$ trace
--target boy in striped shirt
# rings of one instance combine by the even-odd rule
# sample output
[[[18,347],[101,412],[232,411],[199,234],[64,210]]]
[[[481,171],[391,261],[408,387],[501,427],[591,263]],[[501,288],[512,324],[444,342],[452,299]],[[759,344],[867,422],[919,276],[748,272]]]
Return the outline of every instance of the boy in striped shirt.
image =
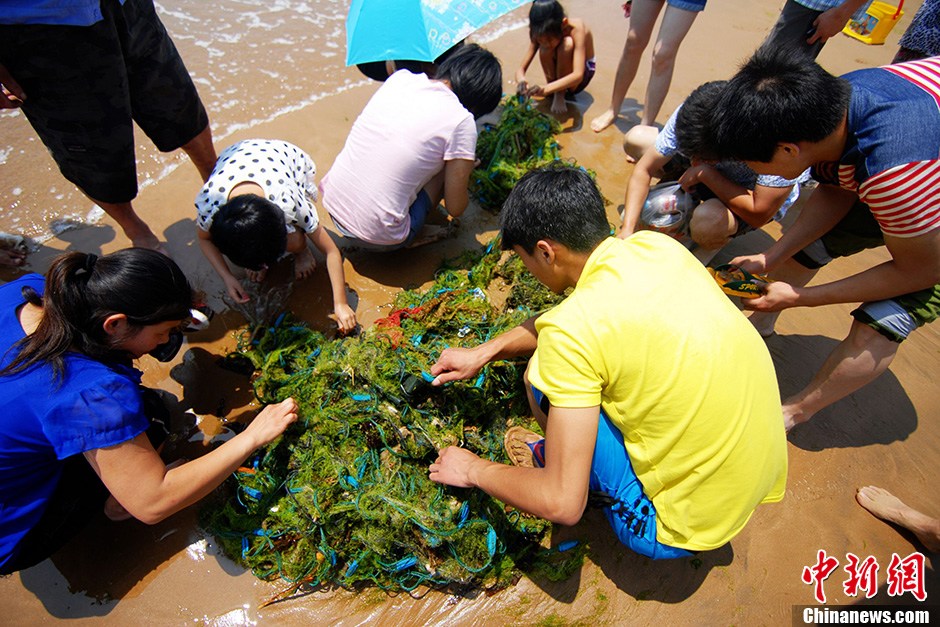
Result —
[[[768,286],[766,294],[747,303],[756,311],[750,318],[764,336],[771,334],[778,311],[791,307],[860,302],[848,336],[834,351],[808,386],[783,403],[786,429],[810,419],[819,410],[857,390],[883,372],[892,361],[901,342],[915,329],[940,316],[940,170],[940,57],[856,71],[837,78],[793,51],[763,47],[733,76],[713,113],[715,141],[721,157],[740,159],[758,173],[794,177],[809,165],[819,184],[794,225],[764,253],[741,257],[731,261],[752,272],[769,273],[778,281]],[[834,282],[805,287],[818,269],[833,259],[885,244],[892,259],[857,274]]]

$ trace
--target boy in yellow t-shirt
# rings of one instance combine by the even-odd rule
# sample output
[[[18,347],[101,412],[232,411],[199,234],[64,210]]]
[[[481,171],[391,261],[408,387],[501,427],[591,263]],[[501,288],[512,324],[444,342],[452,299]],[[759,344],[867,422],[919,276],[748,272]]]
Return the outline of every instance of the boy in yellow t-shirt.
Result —
[[[458,487],[476,487],[517,508],[565,525],[578,522],[591,496],[601,504],[619,539],[635,551],[654,558],[672,558],[723,546],[742,529],[759,503],[780,501],[786,478],[786,447],[779,396],[771,358],[761,338],[690,253],[666,235],[640,232],[623,241],[611,237],[601,198],[592,180],[579,169],[555,166],[525,175],[503,206],[502,246],[515,251],[535,277],[558,294],[573,286],[568,298],[549,312],[472,349],[446,349],[432,369],[436,385],[473,376],[489,361],[532,353],[526,377],[533,412],[545,431],[544,442],[526,441],[538,462],[531,468],[492,463],[456,446],[443,449],[430,469],[430,479]]]

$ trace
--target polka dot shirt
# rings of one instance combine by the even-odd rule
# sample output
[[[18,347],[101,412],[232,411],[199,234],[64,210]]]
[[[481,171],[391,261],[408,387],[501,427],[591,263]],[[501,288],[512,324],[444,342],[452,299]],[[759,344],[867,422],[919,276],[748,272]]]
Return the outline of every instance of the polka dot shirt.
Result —
[[[288,233],[298,229],[307,233],[313,232],[319,224],[316,208],[317,192],[315,181],[316,168],[314,162],[303,150],[287,142],[276,140],[244,140],[226,148],[221,154],[209,179],[195,199],[198,228],[209,231],[214,216],[222,205],[227,204],[232,188],[241,183],[250,182],[258,185],[264,190],[265,198],[280,207],[284,214]]]

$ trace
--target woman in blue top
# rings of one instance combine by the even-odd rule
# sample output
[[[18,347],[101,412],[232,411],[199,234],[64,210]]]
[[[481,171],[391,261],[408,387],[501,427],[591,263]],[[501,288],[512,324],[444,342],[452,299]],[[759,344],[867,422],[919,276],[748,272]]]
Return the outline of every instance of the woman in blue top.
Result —
[[[146,435],[150,423],[144,412],[140,374],[130,363],[168,340],[170,334],[189,318],[193,291],[179,267],[166,256],[147,249],[132,248],[103,257],[75,252],[58,257],[52,264],[45,278],[32,274],[0,287],[0,575],[32,566],[55,552],[89,517],[102,510],[114,519],[131,516],[152,525],[209,494],[257,448],[273,441],[296,417],[296,405],[292,399],[265,408],[241,434],[196,460],[168,470]]]

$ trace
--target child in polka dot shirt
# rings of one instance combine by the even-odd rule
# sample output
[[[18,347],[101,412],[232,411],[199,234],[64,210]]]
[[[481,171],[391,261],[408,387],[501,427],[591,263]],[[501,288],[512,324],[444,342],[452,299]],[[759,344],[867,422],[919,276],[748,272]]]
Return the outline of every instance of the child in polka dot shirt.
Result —
[[[222,152],[210,177],[196,198],[198,242],[202,251],[225,284],[229,296],[237,302],[246,302],[249,298],[241,283],[233,274],[222,255],[227,256],[231,262],[246,269],[251,280],[261,281],[268,268],[286,252],[294,255],[296,279],[304,279],[316,269],[316,261],[307,244],[307,238],[326,256],[326,265],[332,288],[335,318],[342,333],[352,331],[357,324],[356,317],[347,300],[342,255],[326,230],[320,225],[314,202],[317,198],[314,162],[301,149],[287,142],[275,140],[244,140],[229,147]]]

